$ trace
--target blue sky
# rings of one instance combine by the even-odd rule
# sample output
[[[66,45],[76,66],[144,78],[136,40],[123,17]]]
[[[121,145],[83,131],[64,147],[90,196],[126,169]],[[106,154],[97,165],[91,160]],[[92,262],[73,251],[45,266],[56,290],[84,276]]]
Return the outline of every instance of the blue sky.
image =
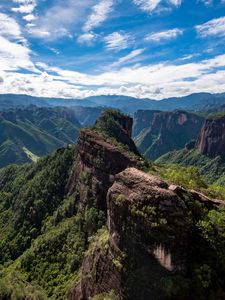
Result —
[[[143,98],[160,99],[168,97],[185,95],[195,92],[225,92],[225,0],[69,0],[1,0],[0,5],[0,93],[19,93],[37,96],[80,98],[95,95],[120,94]]]

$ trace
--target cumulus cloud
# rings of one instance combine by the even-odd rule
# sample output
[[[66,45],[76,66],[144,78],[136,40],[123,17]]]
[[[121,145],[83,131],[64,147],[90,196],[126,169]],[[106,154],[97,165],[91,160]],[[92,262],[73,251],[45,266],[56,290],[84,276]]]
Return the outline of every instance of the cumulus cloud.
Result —
[[[118,32],[114,32],[103,38],[103,39],[106,45],[106,49],[111,50],[119,51],[127,48],[133,43],[133,39],[132,38],[129,34]]]
[[[221,17],[219,18],[213,19],[203,24],[196,26],[196,30],[201,37],[204,38],[212,36],[224,37],[225,35],[225,17]]]
[[[31,14],[34,10],[36,8],[37,4],[36,0],[13,0],[13,2],[19,4],[19,6],[18,7],[14,7],[13,6],[12,11],[17,12],[24,14]]]
[[[211,59],[194,62],[188,62],[184,61],[180,64],[162,62],[157,64],[142,66],[126,67],[104,72],[98,75],[90,75],[83,73],[55,68],[50,67],[42,63],[38,63],[37,66],[44,71],[40,74],[19,74],[13,71],[5,75],[2,85],[1,92],[26,93],[37,96],[81,98],[93,95],[97,95],[120,94],[138,97],[145,97],[159,99],[167,97],[186,95],[193,92],[223,92],[225,89],[225,55],[220,55]],[[131,52],[130,57],[136,54]],[[124,57],[125,62],[129,57]],[[141,53],[141,48],[138,52]]]
[[[23,19],[27,21],[28,22],[34,21],[36,18],[33,14],[30,14],[23,16]]]
[[[183,30],[181,29],[176,28],[174,29],[169,30],[153,33],[148,34],[145,38],[146,41],[150,41],[157,42],[168,40],[175,39],[175,38],[183,33]]]

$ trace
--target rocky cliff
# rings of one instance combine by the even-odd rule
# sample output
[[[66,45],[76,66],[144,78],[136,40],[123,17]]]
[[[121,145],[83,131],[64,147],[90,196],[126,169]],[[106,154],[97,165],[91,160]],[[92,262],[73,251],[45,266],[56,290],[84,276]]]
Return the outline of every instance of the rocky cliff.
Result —
[[[208,119],[206,120],[196,143],[196,147],[200,152],[200,153],[212,158],[219,156],[224,160],[225,158],[225,116],[223,115],[224,116]]]
[[[160,113],[160,111],[158,110],[139,110],[134,114],[134,118],[133,137],[136,139],[138,139],[139,134],[141,136],[151,125],[155,114]]]
[[[129,168],[116,175],[114,183],[107,193],[107,219],[108,233],[104,232],[100,234],[92,245],[83,262],[79,279],[70,287],[69,300],[84,300],[89,299],[98,294],[105,295],[113,290],[118,299],[193,299],[197,299],[186,286],[182,291],[181,278],[190,275],[191,266],[195,260],[192,256],[195,252],[195,227],[197,207],[207,207],[214,208],[225,204],[221,201],[213,201],[193,191],[189,191],[174,185],[170,186],[159,178],[145,173],[135,168]],[[175,277],[176,291],[172,298],[167,295],[167,288],[164,280],[171,280]],[[202,239],[199,237],[199,245]]]
[[[131,138],[132,130],[132,119],[119,113],[112,111],[109,119],[108,116],[108,112],[103,113],[100,119],[96,123],[92,130],[87,129],[81,130],[78,140],[75,155],[75,165],[67,186],[67,191],[69,195],[74,195],[80,204],[84,207],[96,200],[98,206],[101,210],[106,211],[106,195],[109,188],[113,182],[113,176],[130,166],[136,166],[141,165],[142,160]],[[113,139],[113,135],[115,135],[115,139]]]
[[[164,112],[154,113],[153,117],[148,129],[144,129],[143,134],[138,136],[135,140],[139,150],[143,154],[150,160],[154,160],[164,154],[170,151],[177,150],[184,148],[185,144],[192,140],[196,140],[205,119],[194,114],[183,111],[176,111],[174,112]]]

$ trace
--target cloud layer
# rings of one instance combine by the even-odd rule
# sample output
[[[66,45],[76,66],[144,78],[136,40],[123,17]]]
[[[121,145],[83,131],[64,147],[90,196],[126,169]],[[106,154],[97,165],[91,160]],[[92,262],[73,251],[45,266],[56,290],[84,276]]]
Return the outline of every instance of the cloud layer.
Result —
[[[37,8],[44,1],[34,0],[13,0],[8,13],[0,13],[0,93],[24,93],[36,96],[76,98],[81,98],[93,95],[117,94],[128,95],[143,98],[161,99],[166,97],[186,95],[193,92],[225,92],[225,52],[216,46],[225,40],[225,17],[202,18],[200,23],[197,19],[192,21],[194,25],[183,26],[182,20],[178,16],[175,23],[173,19],[158,19],[162,16],[171,14],[183,6],[187,0],[128,0],[132,10],[122,11],[123,0],[54,0],[51,5],[40,12]],[[204,8],[208,9],[213,7],[213,1],[195,1]],[[202,47],[203,51],[196,49],[192,51],[192,45],[189,39]],[[121,23],[117,23],[121,15],[125,16]],[[142,18],[146,18],[146,23],[142,23]],[[32,43],[37,40],[35,48]],[[138,19],[135,14],[140,14]],[[65,40],[70,40],[65,44]]]

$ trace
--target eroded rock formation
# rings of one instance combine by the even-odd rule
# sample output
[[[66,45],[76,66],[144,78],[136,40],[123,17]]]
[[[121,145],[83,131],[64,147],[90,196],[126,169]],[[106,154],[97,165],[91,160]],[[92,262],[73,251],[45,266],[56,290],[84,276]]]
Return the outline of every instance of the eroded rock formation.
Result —
[[[196,143],[196,147],[200,152],[200,153],[210,157],[213,158],[217,156],[221,156],[222,159],[225,159],[225,116],[223,116],[218,118],[212,119],[207,119],[203,127]]]
[[[160,299],[162,296],[160,286],[160,279],[171,272],[176,273],[186,273],[186,264],[189,253],[188,243],[190,239],[191,233],[192,220],[190,212],[183,199],[178,196],[174,191],[170,190],[168,184],[155,176],[147,174],[135,168],[129,168],[115,176],[115,182],[109,190],[107,196],[107,202],[108,208],[107,219],[109,235],[109,241],[102,247],[97,246],[93,252],[85,258],[81,272],[80,281],[70,289],[70,300],[78,299],[83,300],[88,299],[96,294],[104,293],[113,290],[123,299]]]
[[[184,148],[186,143],[194,139],[196,139],[200,131],[204,121],[204,119],[194,114],[182,111],[177,111],[173,112],[155,112],[152,115],[151,122],[148,127],[143,130],[136,139],[137,144],[139,149],[148,159],[153,160],[170,151],[178,150]],[[142,124],[140,121],[140,127]],[[142,114],[144,115],[144,111]]]

